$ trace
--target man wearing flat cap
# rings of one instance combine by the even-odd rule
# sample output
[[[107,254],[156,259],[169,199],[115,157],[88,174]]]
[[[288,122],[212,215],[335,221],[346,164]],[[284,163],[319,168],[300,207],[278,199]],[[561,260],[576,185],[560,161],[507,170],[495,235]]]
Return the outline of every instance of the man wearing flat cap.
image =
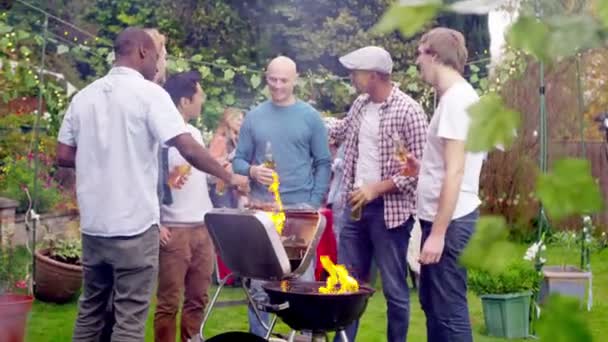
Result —
[[[421,156],[426,138],[427,118],[420,104],[404,93],[391,82],[393,63],[390,54],[381,47],[368,46],[349,53],[339,59],[342,65],[350,71],[351,82],[360,94],[351,107],[348,115],[330,130],[329,135],[331,144],[344,146],[344,184],[350,215],[340,233],[338,253],[339,263],[345,264],[351,273],[361,282],[369,282],[372,258],[379,269],[387,305],[387,342],[406,341],[409,322],[409,290],[406,279],[407,273],[407,250],[410,233],[413,225],[416,205],[416,178],[402,175],[398,163],[394,160],[397,147],[400,143],[414,156]],[[347,328],[348,340],[354,340],[358,326],[357,321]]]

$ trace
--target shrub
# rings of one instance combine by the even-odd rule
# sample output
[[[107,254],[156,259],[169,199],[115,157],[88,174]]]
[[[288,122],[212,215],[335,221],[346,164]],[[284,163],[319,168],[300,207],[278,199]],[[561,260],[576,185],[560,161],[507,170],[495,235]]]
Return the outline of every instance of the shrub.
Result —
[[[538,290],[540,280],[540,276],[531,263],[523,261],[518,261],[505,268],[503,272],[493,273],[478,269],[469,269],[468,274],[468,283],[469,289],[478,295],[493,294],[503,294],[516,293],[528,291],[534,291]]]

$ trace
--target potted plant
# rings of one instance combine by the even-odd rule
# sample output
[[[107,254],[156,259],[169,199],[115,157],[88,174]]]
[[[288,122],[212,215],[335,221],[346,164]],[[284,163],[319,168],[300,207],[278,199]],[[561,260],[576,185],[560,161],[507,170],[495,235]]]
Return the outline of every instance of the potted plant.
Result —
[[[518,261],[513,263],[500,272],[490,272],[479,269],[469,269],[468,280],[469,289],[481,297],[487,335],[504,338],[526,338],[529,334],[531,299],[532,294],[538,287],[540,276],[531,263],[523,261]]]
[[[35,297],[43,301],[58,303],[64,303],[73,299],[80,289],[82,284],[81,245],[79,234],[69,233],[71,231],[77,231],[78,222],[72,221],[71,227],[64,236],[60,237],[48,233],[45,241],[47,247],[37,250],[35,254],[36,263],[35,274]]]
[[[25,249],[17,251],[12,244],[13,232],[10,232],[0,240],[0,341],[23,341],[28,318],[34,298],[29,294],[28,287],[28,254]],[[20,253],[23,257],[19,258]]]
[[[590,216],[583,216],[583,225],[580,234],[565,232],[555,234],[553,238],[554,243],[565,245],[568,249],[575,246],[580,247],[581,255],[581,261],[579,267],[572,265],[568,265],[564,262],[560,265],[553,265],[542,267],[543,279],[540,296],[542,302],[552,293],[576,297],[583,302],[586,296],[588,298],[587,309],[591,310],[591,292],[590,281],[592,274],[590,264],[590,254],[592,250],[601,249],[601,242],[598,242],[592,235],[594,228]],[[588,296],[585,295],[589,292]]]

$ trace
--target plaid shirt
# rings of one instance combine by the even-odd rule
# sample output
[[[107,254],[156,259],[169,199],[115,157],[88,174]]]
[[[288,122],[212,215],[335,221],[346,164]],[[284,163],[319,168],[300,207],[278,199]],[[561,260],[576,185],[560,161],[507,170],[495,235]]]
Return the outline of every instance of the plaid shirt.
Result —
[[[428,123],[427,118],[420,104],[394,86],[388,98],[381,106],[379,110],[380,121],[379,146],[382,180],[392,179],[400,192],[383,194],[384,204],[384,218],[388,228],[396,228],[405,222],[410,216],[415,214],[416,206],[416,192],[417,178],[399,175],[398,163],[393,162],[395,147],[392,139],[393,135],[397,133],[409,151],[420,161],[426,139]],[[368,94],[358,96],[346,117],[330,128],[329,133],[330,143],[337,145],[344,145],[344,173],[343,177],[345,198],[353,189],[359,146],[359,134],[362,118],[367,104],[371,101]]]

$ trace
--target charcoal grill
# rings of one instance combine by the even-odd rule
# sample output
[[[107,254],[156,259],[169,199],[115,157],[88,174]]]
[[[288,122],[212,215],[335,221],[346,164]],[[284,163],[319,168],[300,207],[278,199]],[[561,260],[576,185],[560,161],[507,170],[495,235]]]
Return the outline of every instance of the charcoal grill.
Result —
[[[223,261],[232,273],[222,279],[206,310],[200,329],[200,338],[204,340],[204,327],[226,282],[232,277],[237,277],[270,281],[294,281],[305,272],[311,263],[325,227],[325,218],[319,211],[304,209],[285,209],[286,221],[281,236],[277,231],[268,213],[262,210],[221,208],[212,210],[205,215],[205,223],[218,253]],[[270,337],[277,319],[275,314],[268,326],[260,317],[260,309],[275,313],[285,306],[259,305],[251,299],[247,286],[248,281],[242,282],[245,294],[257,317],[267,330],[266,340]]]
[[[263,285],[264,290],[268,293],[270,300],[267,310],[276,314],[294,331],[311,331],[315,341],[320,340],[326,340],[326,332],[334,331],[341,336],[343,342],[349,341],[343,330],[362,315],[367,305],[369,297],[373,296],[374,290],[366,286],[360,286],[359,291],[341,294],[322,294],[318,292],[319,287],[324,286],[324,282],[296,282],[292,283],[270,282]],[[293,339],[293,333],[289,340]]]

